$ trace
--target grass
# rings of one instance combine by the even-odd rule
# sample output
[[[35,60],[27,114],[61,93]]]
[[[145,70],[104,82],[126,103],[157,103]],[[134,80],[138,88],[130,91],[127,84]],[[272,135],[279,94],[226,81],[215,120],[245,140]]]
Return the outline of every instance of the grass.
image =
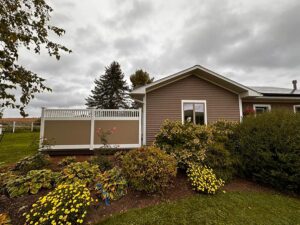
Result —
[[[16,162],[21,159],[36,152],[38,147],[39,133],[37,132],[26,132],[22,133],[5,133],[4,137],[0,143],[0,167],[12,163]]]
[[[148,225],[153,224],[160,225],[175,224],[182,225],[186,224],[227,225],[241,225],[239,224],[256,225],[270,224],[275,225],[293,225],[300,224],[300,200],[277,194],[267,193],[245,192],[230,192],[226,193],[220,193],[214,196],[199,195],[172,203],[164,203],[159,205],[141,209],[130,210],[125,213],[116,215],[98,224],[105,225],[143,225]]]

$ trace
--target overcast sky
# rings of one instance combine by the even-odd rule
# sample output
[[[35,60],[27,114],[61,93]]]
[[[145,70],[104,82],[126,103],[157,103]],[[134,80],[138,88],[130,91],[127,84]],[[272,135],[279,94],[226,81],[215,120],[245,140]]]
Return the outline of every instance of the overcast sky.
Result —
[[[114,60],[118,61],[127,79],[137,69],[141,68],[147,71],[157,79],[195,65],[199,64],[245,85],[292,87],[291,80],[300,78],[300,0],[249,0],[245,1],[227,0],[209,0],[205,1],[193,0],[159,0],[155,1],[95,0],[52,0],[50,3],[54,10],[52,14],[52,23],[66,30],[66,34],[58,40],[72,50],[72,54],[63,54],[60,62],[44,54],[36,56],[25,51],[21,53],[20,62],[47,79],[47,85],[52,88],[54,92],[39,94],[26,109],[30,116],[40,116],[40,106],[72,108],[84,107],[85,99],[93,86],[94,79],[104,73],[104,68]],[[12,117],[19,116],[18,110],[5,109],[5,117]]]

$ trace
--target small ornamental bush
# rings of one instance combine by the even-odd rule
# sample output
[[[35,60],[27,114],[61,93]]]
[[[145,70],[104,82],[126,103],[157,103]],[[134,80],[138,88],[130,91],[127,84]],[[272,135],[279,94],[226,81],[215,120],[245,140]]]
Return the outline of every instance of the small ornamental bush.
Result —
[[[115,168],[106,171],[102,173],[97,177],[96,188],[96,189],[103,200],[107,198],[111,200],[116,200],[120,198],[126,194],[127,192],[127,182],[125,178],[122,174],[122,170],[119,168],[115,167]]]
[[[45,154],[42,153],[38,153],[32,156],[26,157],[20,161],[16,164],[14,170],[18,171],[25,174],[26,173],[31,170],[35,170],[42,169],[49,164],[49,156]]]
[[[170,185],[172,178],[176,176],[176,162],[175,158],[167,154],[163,151],[158,148],[154,147],[149,147],[147,148],[143,147],[138,149],[132,150],[127,153],[123,156],[119,156],[121,157],[120,163],[124,173],[130,185],[135,189],[140,191],[144,191],[149,193],[160,192],[167,188]]]
[[[90,158],[89,162],[94,165],[98,165],[98,166],[101,171],[105,171],[111,169],[112,167],[112,165],[109,159],[105,156],[98,154],[98,155],[91,157],[91,160]]]
[[[254,116],[247,116],[240,125],[238,129],[239,143],[239,148],[237,148],[237,153],[240,158],[240,167],[239,171],[242,171],[244,176],[251,178],[256,181],[267,184],[282,190],[291,191],[300,193],[300,114],[290,111],[274,110],[271,112],[265,113]]]
[[[9,181],[14,180],[19,177],[11,171],[9,171],[5,173],[0,173],[0,195],[3,194],[5,194],[6,189],[6,185],[8,182]]]
[[[184,124],[180,121],[173,121],[165,120],[159,132],[156,136],[155,145],[164,150],[175,157],[178,163],[179,167],[186,168],[188,164],[193,163],[199,163],[204,160],[206,151],[213,142],[213,130],[211,127],[207,126],[196,125],[192,123],[186,123]]]
[[[34,224],[46,224],[52,225],[57,224],[70,225],[81,224],[83,223],[87,213],[87,209],[93,200],[87,187],[81,183],[77,182],[72,184],[62,184],[49,193],[45,197],[40,197],[37,202],[33,204],[31,210],[27,213],[22,214],[26,219],[25,225]]]
[[[63,169],[62,174],[59,180],[59,183],[74,183],[78,181],[84,182],[84,183],[88,184],[92,184],[95,180],[96,176],[100,173],[100,171],[97,165],[92,165],[86,161],[84,162],[78,162],[72,163],[67,166]]]
[[[76,162],[76,157],[74,156],[68,156],[64,158],[59,162],[59,166],[62,166],[63,167],[75,162]]]
[[[48,189],[52,188],[59,174],[51,171],[52,170],[43,169],[45,170],[34,170],[30,171],[24,176],[17,176],[19,177],[12,176],[7,182],[5,186],[5,188],[7,192],[10,197],[16,197],[24,195],[28,193],[33,194],[37,194],[40,189],[44,188]]]
[[[195,165],[197,164],[190,164],[187,170],[187,175],[192,185],[194,190],[208,194],[215,194],[218,189],[223,186],[224,186],[224,181],[221,179],[217,179],[215,174],[214,174],[213,170],[205,166]]]

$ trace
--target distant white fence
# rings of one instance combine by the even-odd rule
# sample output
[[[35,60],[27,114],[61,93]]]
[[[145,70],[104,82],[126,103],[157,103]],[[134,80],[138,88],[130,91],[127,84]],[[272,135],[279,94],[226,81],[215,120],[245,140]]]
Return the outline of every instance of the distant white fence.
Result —
[[[28,131],[34,132],[35,131],[39,131],[40,127],[40,122],[38,121],[32,122],[14,121],[7,121],[0,123],[0,124],[2,132],[9,133],[21,132]]]
[[[109,146],[120,148],[133,148],[141,146],[141,109],[60,109],[50,109],[42,108],[41,120],[40,139],[41,140],[40,145],[42,148],[43,142],[50,142],[48,147],[52,149],[88,149],[92,150],[98,148],[105,146],[99,140],[97,129],[101,128],[103,131],[115,128],[116,132],[108,137]]]

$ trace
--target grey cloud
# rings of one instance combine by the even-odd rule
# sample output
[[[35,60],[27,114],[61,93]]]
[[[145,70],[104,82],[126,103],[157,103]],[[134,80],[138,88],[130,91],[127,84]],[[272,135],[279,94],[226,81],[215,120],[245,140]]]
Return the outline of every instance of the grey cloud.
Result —
[[[68,14],[58,12],[54,12],[54,13],[51,18],[51,24],[53,24],[59,26],[63,24],[70,23],[72,21],[70,17],[71,16],[66,15]]]
[[[105,24],[110,27],[121,29],[130,27],[132,28],[137,25],[143,25],[143,21],[148,18],[150,17],[151,13],[153,13],[154,8],[151,2],[150,1],[134,0],[135,1],[131,1],[131,6],[123,11],[117,10],[116,11],[115,15],[105,21]],[[122,1],[117,1],[117,4],[123,4],[126,2]]]
[[[89,64],[86,75],[94,78],[95,78],[102,74],[103,69],[104,71],[105,65],[100,62],[100,59],[99,61],[95,61]]]
[[[65,107],[84,107],[84,100],[89,94],[95,78],[104,73],[105,66],[109,65],[113,60],[119,61],[126,78],[136,70],[140,68],[144,69],[157,79],[194,65],[200,64],[246,85],[270,85],[270,79],[273,85],[290,87],[292,79],[299,79],[300,33],[299,1],[295,0],[276,2],[270,0],[250,1],[219,0],[191,1],[187,2],[183,0],[165,1],[144,1],[140,0],[128,1],[117,0],[111,1],[104,1],[56,0],[51,2],[54,10],[52,22],[66,29],[66,36],[57,40],[73,50],[73,54],[63,54],[61,60],[57,61],[44,54],[34,56],[25,52],[20,55],[20,62],[47,79],[47,85],[53,89],[53,93],[45,93],[37,95],[27,109],[33,115],[40,114],[40,106]],[[15,111],[6,110],[6,116],[17,115]]]
[[[285,68],[287,69],[299,67],[300,50],[300,44],[299,40],[300,32],[299,28],[300,26],[300,18],[298,13],[300,9],[300,3],[296,2],[294,6],[276,14],[277,15],[265,15],[272,18],[272,21],[267,19],[267,23],[263,23],[262,29],[257,33],[253,33],[247,38],[241,40],[241,45],[226,52],[222,57],[224,58],[219,61],[238,67],[257,67],[273,69],[278,68]]]
[[[144,50],[146,50],[148,39],[146,36],[143,36],[137,37],[128,36],[126,37],[119,38],[114,41],[114,46],[118,52],[119,55],[122,56],[126,56],[137,55],[142,52],[147,52]]]

